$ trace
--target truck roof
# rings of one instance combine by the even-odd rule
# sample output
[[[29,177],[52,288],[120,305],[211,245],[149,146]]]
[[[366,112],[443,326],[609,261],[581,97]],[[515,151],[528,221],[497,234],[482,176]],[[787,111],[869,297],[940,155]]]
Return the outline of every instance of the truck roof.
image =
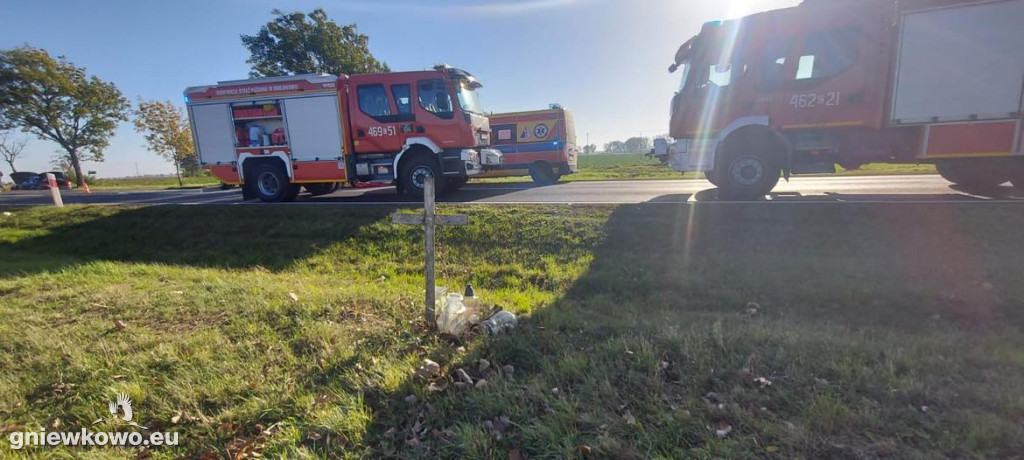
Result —
[[[332,91],[336,90],[339,77],[328,75],[307,74],[299,75],[257,78],[252,79],[221,81],[214,85],[197,86],[186,88],[185,93],[186,103],[196,100],[226,98],[253,97],[272,94],[278,95],[303,91]]]
[[[440,70],[446,70],[452,74],[461,78],[465,78],[479,85],[475,78],[469,73],[460,69],[445,67],[430,70],[369,74],[345,75],[335,76],[327,74],[308,74],[268,77],[221,81],[213,85],[194,86],[186,88],[184,92],[186,102],[208,99],[242,98],[257,97],[264,95],[282,95],[315,91],[337,91],[338,81],[347,80],[354,77],[360,79],[376,77],[385,80],[389,78],[415,76],[419,74],[426,76],[436,76]]]

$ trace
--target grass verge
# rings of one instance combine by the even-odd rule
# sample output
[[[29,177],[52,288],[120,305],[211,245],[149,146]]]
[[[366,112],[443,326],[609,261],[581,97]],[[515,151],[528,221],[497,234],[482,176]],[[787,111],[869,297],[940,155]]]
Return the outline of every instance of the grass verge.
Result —
[[[653,205],[615,206],[441,207],[442,211],[470,214],[470,226],[438,230],[439,278],[448,286],[472,282],[481,297],[519,313],[522,322],[515,334],[451,345],[420,332],[420,230],[388,223],[390,208],[254,207],[86,207],[14,209],[0,219],[0,369],[0,431],[37,430],[41,427],[76,430],[103,416],[116,392],[131,394],[138,422],[152,429],[180,433],[180,446],[144,451],[154,459],[230,454],[243,447],[269,457],[583,457],[762,457],[863,458],[1008,457],[1024,450],[1024,289],[1019,230],[1024,218],[1013,204]],[[439,362],[446,376],[461,368],[489,382],[478,389],[433,391],[412,372],[426,357]],[[82,450],[34,447],[19,452],[33,456],[82,455]],[[91,448],[89,454],[100,459],[139,455],[125,448]],[[481,357],[492,365],[480,372]]]
[[[702,177],[700,173],[679,173],[642,154],[597,154],[581,156],[579,162],[580,172],[562,177],[562,181],[627,180],[689,179]],[[180,187],[175,177],[157,178],[140,178],[98,179],[90,183],[91,187],[100,190],[127,190],[197,188],[220,185],[219,179],[208,176],[183,178],[184,186]],[[870,164],[856,170],[838,170],[836,175],[886,175],[909,174],[935,174],[934,165],[924,164],[917,165],[905,164]],[[530,181],[529,176],[496,178],[474,179],[473,183],[501,183]]]

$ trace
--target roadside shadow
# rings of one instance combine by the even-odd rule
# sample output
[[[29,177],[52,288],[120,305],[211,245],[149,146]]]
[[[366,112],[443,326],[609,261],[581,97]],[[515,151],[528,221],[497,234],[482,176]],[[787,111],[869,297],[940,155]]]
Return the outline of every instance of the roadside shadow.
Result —
[[[797,330],[831,327],[857,331],[873,327],[905,334],[937,327],[936,319],[969,329],[1000,323],[1024,325],[1024,317],[1012,308],[1024,295],[1016,279],[1024,264],[1004,253],[1020,239],[1012,225],[979,225],[981,215],[994,220],[1018,214],[1014,206],[1002,204],[997,212],[941,202],[910,207],[897,203],[852,204],[848,206],[768,206],[757,203],[722,206],[691,206],[674,194],[647,203],[614,207],[597,241],[581,243],[594,254],[584,271],[554,300],[522,316],[515,334],[473,339],[459,348],[429,337],[419,357],[437,361],[448,376],[463,368],[474,381],[488,380],[486,389],[454,389],[452,376],[445,391],[429,392],[423,380],[411,375],[396,385],[363,393],[375,416],[364,438],[375,456],[454,458],[484,456],[575,457],[578,445],[589,445],[608,458],[681,457],[693,455],[689,448],[716,448],[708,439],[706,425],[723,417],[700,399],[711,391],[723,394],[745,384],[742,370],[751,366],[750,355],[777,361],[775,367],[790,359],[784,346],[764,350],[765,337],[723,337],[720,322],[765,321],[764,326],[801,325]],[[631,427],[633,415],[641,425],[655,426],[679,435],[659,438]],[[511,429],[494,436],[501,417],[509,417]],[[685,416],[674,417],[675,406],[688,408]],[[501,370],[504,364],[514,364],[514,376]],[[476,280],[481,288],[492,288],[492,281]],[[481,371],[478,359],[486,359],[491,366]]]
[[[199,267],[232,268],[262,267],[272,271],[282,270],[324,248],[357,235],[363,230],[387,219],[394,207],[361,207],[334,214],[323,207],[299,206],[157,206],[133,208],[101,207],[81,207],[70,212],[41,212],[30,215],[15,211],[17,231],[35,235],[12,242],[0,242],[0,277],[47,271],[58,271],[70,266],[100,260],[126,262],[155,263]],[[61,219],[54,227],[53,219]]]
[[[894,193],[890,194],[880,193],[849,193],[827,192],[820,194],[806,195],[800,192],[773,192],[763,197],[738,199],[723,196],[718,188],[710,188],[697,192],[691,196],[684,194],[659,196],[648,201],[650,203],[670,203],[688,200],[692,203],[762,203],[785,202],[818,202],[822,203],[861,202],[881,203],[916,202],[972,202],[996,200],[1024,200],[1024,195],[1008,187],[983,191],[974,190],[968,191],[952,185],[950,193],[918,193],[908,194]]]

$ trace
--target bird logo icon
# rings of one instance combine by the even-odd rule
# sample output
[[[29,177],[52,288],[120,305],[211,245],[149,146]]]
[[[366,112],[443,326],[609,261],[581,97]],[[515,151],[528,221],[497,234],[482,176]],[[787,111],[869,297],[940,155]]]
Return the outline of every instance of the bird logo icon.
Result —
[[[130,397],[125,393],[120,393],[117,397],[116,401],[109,402],[108,405],[109,411],[114,418],[119,418],[126,422],[131,422],[133,414]],[[118,417],[118,411],[119,407],[124,416]]]

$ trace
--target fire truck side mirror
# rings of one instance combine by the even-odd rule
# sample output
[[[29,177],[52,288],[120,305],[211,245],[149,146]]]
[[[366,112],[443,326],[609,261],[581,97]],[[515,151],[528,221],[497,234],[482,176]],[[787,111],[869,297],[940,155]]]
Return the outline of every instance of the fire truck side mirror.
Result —
[[[674,63],[673,64],[669,66],[668,71],[669,73],[673,73],[678,69],[678,65]]]

